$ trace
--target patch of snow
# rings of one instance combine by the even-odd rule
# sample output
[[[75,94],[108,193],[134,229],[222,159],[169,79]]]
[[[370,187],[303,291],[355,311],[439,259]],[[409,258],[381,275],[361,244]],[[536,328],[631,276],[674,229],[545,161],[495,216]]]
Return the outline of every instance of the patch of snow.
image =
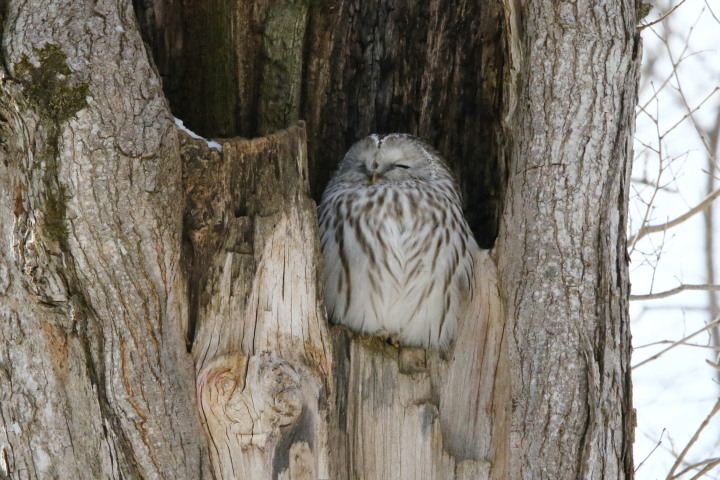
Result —
[[[191,136],[191,137],[195,139],[204,140],[207,144],[209,148],[213,148],[221,152],[222,152],[222,146],[217,142],[208,140],[192,131],[184,125],[183,121],[175,117],[173,117],[176,125]]]

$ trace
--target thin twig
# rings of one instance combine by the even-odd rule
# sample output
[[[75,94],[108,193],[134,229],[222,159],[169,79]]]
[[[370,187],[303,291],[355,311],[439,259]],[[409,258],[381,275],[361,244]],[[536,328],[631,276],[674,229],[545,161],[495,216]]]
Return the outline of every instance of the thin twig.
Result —
[[[720,23],[720,18],[719,20],[708,3],[707,0],[705,0],[705,3],[707,7],[710,12],[711,16],[716,20],[716,22]]]
[[[660,345],[664,345],[673,344],[677,342],[674,340],[662,340],[638,346],[633,346],[633,350],[637,351],[643,348]],[[687,343],[687,342],[683,345],[690,347],[695,347],[720,352],[720,347],[709,345],[694,343]]]
[[[637,466],[634,471],[636,473],[657,449],[662,443],[662,438],[666,430],[664,427],[661,433],[659,439],[656,443],[654,447],[648,454]]]
[[[659,186],[649,180],[645,179],[632,178],[631,181],[641,185],[654,188],[657,187],[666,192],[671,193],[679,193],[679,190],[673,188],[668,185]]]
[[[720,399],[719,397],[708,416],[703,421],[676,460],[668,474],[665,480],[671,480],[679,477],[674,475],[674,473],[692,446],[697,440],[700,434],[709,423],[712,418],[720,409]],[[700,478],[696,476],[695,478]]]
[[[708,143],[705,138],[702,127],[698,125],[694,116],[693,117],[694,110],[691,111],[690,103],[687,98],[684,90],[682,86],[683,84],[678,74],[677,69],[673,69],[672,73],[677,83],[676,89],[682,100],[685,108],[687,110],[699,139],[703,145],[709,158],[712,158],[713,156],[715,146]],[[686,46],[689,42],[689,37],[692,33],[704,15],[705,9],[703,8],[697,17],[697,18],[691,27]],[[715,89],[707,98],[711,97],[714,93],[718,91],[718,86]],[[665,44],[669,54],[670,54],[669,45]],[[700,54],[702,51],[694,52],[692,55]],[[703,102],[695,110],[699,109]]]
[[[682,0],[679,4],[673,7],[673,8],[656,20],[652,22],[638,26],[636,30],[641,31],[649,27],[661,22],[665,19],[682,5],[684,4],[686,0]]]
[[[693,333],[687,336],[648,358],[633,366],[630,368],[633,370],[658,358],[665,353],[670,350],[678,346],[683,345],[689,340],[697,335],[706,331],[720,324],[720,318],[717,318],[700,329]]]
[[[720,87],[717,87],[711,91],[697,106],[690,110],[688,105],[688,112],[682,117],[672,126],[665,131],[662,135],[662,140],[666,136],[682,123],[689,118],[692,118],[692,115],[696,112],[719,91],[720,91]]]
[[[641,238],[649,234],[661,231],[664,231],[686,221],[693,216],[701,212],[710,205],[710,203],[720,196],[720,189],[717,189],[706,197],[697,205],[682,215],[665,223],[656,225],[648,225],[643,227],[634,235],[629,239],[629,243],[633,245]]]
[[[720,285],[706,284],[683,284],[671,289],[663,292],[635,295],[630,295],[630,300],[636,301],[658,299],[666,298],[677,294],[684,291],[720,291]]]
[[[643,307],[646,310],[651,311],[664,310],[662,311],[671,310],[680,310],[684,312],[705,312],[708,310],[704,307],[706,306],[688,305],[679,304],[675,305],[648,306]]]
[[[663,155],[662,151],[663,147],[662,141],[660,140],[661,136],[659,129],[659,122],[655,121],[655,127],[658,138],[658,148],[657,153],[659,164],[656,182],[656,186],[653,190],[651,197],[647,203],[644,215],[640,224],[642,231],[642,226],[648,225],[649,218],[655,198],[658,195],[659,187],[665,167],[663,160]],[[632,255],[639,237],[635,236],[629,239],[628,255]],[[656,100],[656,111],[659,109],[658,100]]]

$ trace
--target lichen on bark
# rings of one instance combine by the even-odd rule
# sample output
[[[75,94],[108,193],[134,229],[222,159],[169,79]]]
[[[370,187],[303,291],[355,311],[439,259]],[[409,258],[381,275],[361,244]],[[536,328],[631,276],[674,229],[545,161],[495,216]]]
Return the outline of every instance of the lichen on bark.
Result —
[[[58,180],[58,171],[59,141],[62,123],[70,119],[79,111],[87,106],[86,98],[90,92],[87,83],[74,84],[72,80],[72,72],[67,63],[67,58],[58,45],[46,44],[40,48],[32,49],[36,58],[34,63],[25,54],[14,66],[16,78],[23,87],[23,92],[40,120],[40,125],[45,132],[45,145],[35,152],[32,164],[27,173],[29,177],[38,176],[41,180],[42,190],[42,213],[39,232],[46,240],[57,242],[61,248],[67,246],[66,205],[66,189]],[[35,182],[28,182],[29,186]]]
[[[33,50],[39,64],[35,66],[25,54],[22,59],[13,66],[19,81],[24,87],[24,92],[35,109],[37,114],[48,117],[56,123],[66,121],[87,105],[86,98],[89,92],[87,83],[72,84],[70,77],[72,72],[66,62],[67,58],[58,45],[46,44],[41,48]]]

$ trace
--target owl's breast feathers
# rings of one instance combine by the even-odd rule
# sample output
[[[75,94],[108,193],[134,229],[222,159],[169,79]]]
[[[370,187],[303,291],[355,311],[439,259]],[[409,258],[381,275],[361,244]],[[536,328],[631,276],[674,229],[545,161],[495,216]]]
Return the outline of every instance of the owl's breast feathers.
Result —
[[[379,181],[375,183],[346,181],[342,176],[336,175],[326,189],[319,210],[319,217],[324,264],[324,291],[329,313],[333,321],[363,332],[396,336],[404,344],[444,348],[452,340],[472,276],[472,248],[478,248],[463,217],[458,194],[451,177],[448,173],[444,178],[408,180],[397,182]]]

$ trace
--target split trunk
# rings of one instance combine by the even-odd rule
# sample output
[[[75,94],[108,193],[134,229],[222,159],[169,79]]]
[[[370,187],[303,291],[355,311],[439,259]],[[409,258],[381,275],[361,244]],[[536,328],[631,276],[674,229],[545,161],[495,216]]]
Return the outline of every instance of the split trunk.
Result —
[[[337,479],[629,479],[633,477],[628,282],[625,229],[639,50],[633,1],[594,2],[334,0],[135,0],[0,0],[0,184],[0,478]],[[484,250],[476,256],[476,293],[451,352],[396,347],[328,324],[321,296],[315,204],[336,164],[355,139],[374,132],[414,133],[438,148],[458,174],[471,227]],[[203,137],[216,139],[213,145],[180,129],[173,115]]]

